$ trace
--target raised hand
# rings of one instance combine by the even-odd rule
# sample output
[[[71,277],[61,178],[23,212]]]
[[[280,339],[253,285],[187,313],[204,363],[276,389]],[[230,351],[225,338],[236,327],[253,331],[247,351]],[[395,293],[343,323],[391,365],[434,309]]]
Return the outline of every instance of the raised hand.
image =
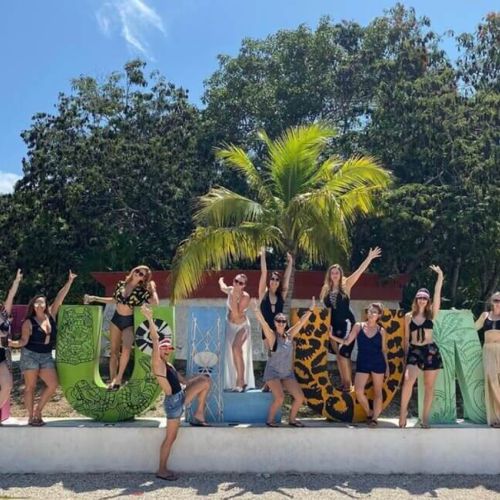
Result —
[[[23,276],[21,269],[17,269],[16,278],[15,276],[15,281],[18,283],[22,280]]]
[[[288,251],[286,255],[287,259],[288,264],[289,263],[293,262],[293,255],[289,252]]]
[[[369,252],[368,257],[370,260],[370,261],[375,259],[381,257],[382,253],[382,252],[381,248],[377,246],[378,247],[372,248],[370,248]]]
[[[74,280],[77,276],[77,274],[73,273],[70,269],[68,275],[68,280],[69,282],[73,282]]]
[[[147,304],[143,304],[141,307],[141,312],[147,319],[151,321],[153,318],[153,312],[151,308]]]
[[[443,272],[439,266],[435,265],[430,265],[432,266],[429,266],[431,270],[435,272],[438,276],[442,277],[443,276]]]

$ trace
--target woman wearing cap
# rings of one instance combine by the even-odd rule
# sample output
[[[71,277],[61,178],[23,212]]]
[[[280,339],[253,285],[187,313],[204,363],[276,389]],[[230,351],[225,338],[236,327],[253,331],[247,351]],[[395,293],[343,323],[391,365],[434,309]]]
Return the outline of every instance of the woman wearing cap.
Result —
[[[437,316],[440,309],[442,284],[444,279],[443,273],[439,266],[429,266],[437,275],[434,293],[434,298],[432,302],[429,291],[424,288],[418,290],[412,305],[412,311],[405,315],[405,332],[404,347],[407,358],[402,390],[399,425],[402,428],[406,427],[408,403],[411,397],[413,386],[419,375],[423,371],[424,381],[424,403],[421,428],[429,428],[429,416],[433,399],[435,382],[440,370],[443,366],[441,357],[438,347],[433,340],[433,321]]]
[[[233,280],[233,286],[227,286],[221,276],[219,280],[219,286],[222,292],[227,294],[227,309],[225,343],[224,389],[236,392],[243,392],[248,388],[256,387],[253,369],[251,334],[250,323],[246,313],[250,300],[250,296],[244,289],[247,283],[247,278],[245,274],[238,274]]]
[[[373,260],[381,256],[381,249],[378,247],[370,249],[367,257],[355,272],[345,278],[342,267],[338,264],[334,264],[329,267],[326,273],[324,283],[320,295],[320,300],[324,302],[325,307],[330,309],[331,332],[334,337],[341,339],[346,339],[355,322],[355,318],[350,308],[350,297],[351,291],[362,275],[366,271]],[[339,348],[338,343],[331,339],[330,344],[332,350],[336,355],[342,386],[345,391],[350,391],[352,386],[352,371],[351,354],[354,347],[354,343]]]
[[[11,331],[11,320],[13,301],[22,278],[22,273],[19,268],[9,291],[6,300],[2,303],[0,300],[0,345],[0,410],[8,399],[9,400],[13,384],[12,376],[7,363],[6,348],[9,342],[9,338]]]
[[[211,387],[211,380],[209,376],[201,375],[185,380],[168,361],[170,355],[175,350],[169,339],[165,339],[160,342],[152,311],[147,305],[143,305],[141,311],[147,319],[150,326],[150,335],[153,347],[151,366],[152,371],[165,395],[164,407],[167,418],[166,434],[160,449],[159,467],[156,476],[161,479],[172,481],[177,479],[177,475],[166,467],[172,446],[177,436],[181,417],[185,407],[191,404],[196,398],[198,401],[197,408],[192,418],[191,425],[201,427],[208,427],[205,418],[206,401]]]
[[[113,316],[109,327],[110,339],[110,360],[109,369],[111,381],[108,385],[108,390],[118,390],[121,386],[124,373],[129,360],[134,342],[134,307],[141,307],[145,302],[158,306],[159,302],[155,283],[151,280],[152,272],[150,268],[144,265],[139,265],[131,270],[124,280],[119,281],[116,285],[113,297],[101,297],[89,295],[84,295],[84,303],[88,304],[93,302],[102,303],[116,303],[116,310]]]
[[[491,427],[500,428],[500,292],[495,292],[490,298],[491,310],[483,313],[476,322],[476,328],[484,330],[483,360],[485,379],[485,399],[487,422]]]
[[[358,342],[358,353],[356,365],[355,390],[357,401],[361,404],[367,415],[367,424],[374,427],[378,424],[377,420],[382,410],[383,398],[383,388],[384,376],[389,377],[389,371],[387,359],[387,341],[385,329],[378,324],[383,312],[383,305],[379,303],[373,303],[368,306],[367,313],[367,321],[355,324],[347,339],[342,339],[330,334],[331,340],[348,347],[356,338]],[[374,394],[373,401],[373,412],[370,408],[365,392],[366,384],[371,376]]]
[[[260,308],[262,315],[271,329],[274,328],[274,317],[279,313],[283,312],[285,300],[288,290],[291,273],[293,265],[293,258],[291,254],[287,252],[287,266],[282,280],[280,274],[276,271],[271,272],[269,282],[266,280],[268,275],[265,251],[265,248],[263,247],[260,254],[261,274],[259,284],[259,296]],[[262,338],[267,351],[269,348],[264,331],[262,329]]]
[[[293,398],[289,419],[289,426],[304,427],[302,423],[296,419],[297,414],[305,399],[302,390],[295,377],[293,368],[294,354],[294,336],[306,323],[314,309],[315,301],[313,296],[310,308],[293,327],[287,329],[287,319],[283,313],[278,313],[274,319],[274,328],[270,327],[261,312],[257,300],[253,298],[252,307],[259,322],[266,336],[268,344],[271,348],[271,354],[267,361],[263,378],[273,394],[274,400],[269,409],[266,425],[273,427],[279,426],[275,421],[275,415],[284,402],[284,391],[289,392]]]

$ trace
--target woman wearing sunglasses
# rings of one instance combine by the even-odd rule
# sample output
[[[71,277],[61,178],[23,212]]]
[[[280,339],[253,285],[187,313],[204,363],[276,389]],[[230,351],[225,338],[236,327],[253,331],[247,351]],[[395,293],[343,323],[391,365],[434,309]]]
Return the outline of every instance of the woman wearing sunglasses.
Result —
[[[276,427],[280,424],[275,423],[275,415],[284,402],[284,390],[292,395],[293,401],[289,418],[289,426],[304,427],[302,423],[296,419],[297,414],[305,399],[302,390],[295,377],[293,366],[294,358],[294,336],[305,324],[314,310],[315,300],[313,296],[311,306],[293,327],[287,329],[287,318],[282,312],[274,316],[274,324],[271,329],[261,312],[257,300],[253,298],[252,307],[259,322],[266,336],[268,344],[271,348],[270,356],[267,361],[264,373],[264,381],[272,392],[274,399],[269,409],[266,425],[270,427]]]
[[[356,323],[352,329],[347,339],[341,339],[331,333],[330,339],[344,346],[351,345],[357,338],[358,348],[358,354],[356,364],[355,387],[356,398],[366,412],[368,425],[374,427],[378,425],[378,418],[382,410],[383,398],[383,388],[384,376],[389,377],[389,371],[387,359],[387,340],[386,331],[378,324],[383,312],[383,306],[379,303],[372,303],[367,308],[367,322]],[[373,410],[371,410],[365,392],[366,384],[371,376],[373,386]]]
[[[443,273],[439,266],[433,265],[429,268],[437,274],[433,301],[431,301],[430,293],[425,287],[418,290],[414,299],[411,312],[407,313],[405,317],[405,329],[404,348],[407,358],[402,389],[399,425],[402,428],[406,427],[408,406],[414,384],[421,372],[423,372],[424,382],[424,403],[421,427],[425,429],[429,428],[429,417],[433,399],[435,382],[440,370],[443,366],[442,359],[438,347],[433,340],[433,322],[439,313],[441,301],[441,292],[444,279]]]
[[[8,346],[11,329],[11,325],[12,311],[14,298],[17,293],[19,285],[22,279],[22,273],[19,268],[6,298],[5,302],[0,301],[0,410],[10,397],[13,384],[12,376],[7,362],[6,349]]]
[[[252,347],[250,323],[246,313],[250,300],[250,296],[244,289],[247,283],[247,276],[239,273],[233,280],[233,286],[227,286],[222,277],[218,280],[221,291],[227,295],[227,311],[226,324],[225,349],[224,389],[242,393],[248,388],[256,387],[253,370]]]
[[[50,306],[45,295],[37,295],[29,302],[25,319],[22,325],[22,334],[20,340],[9,342],[9,346],[15,348],[22,348],[20,366],[23,373],[25,386],[24,391],[24,401],[28,414],[28,425],[40,427],[45,424],[42,418],[42,412],[44,407],[58,389],[58,378],[52,353],[56,346],[57,325],[56,320],[58,311],[71,287],[73,282],[77,275],[69,271],[68,280],[58,293],[53,303]],[[34,404],[35,391],[38,377],[44,382],[45,386],[41,393],[38,405]]]
[[[485,401],[487,418],[487,422],[491,427],[500,428],[500,292],[495,292],[491,297],[490,301],[491,305],[491,310],[482,314],[476,322],[476,328],[484,330],[483,360],[485,380]]]
[[[291,254],[287,252],[287,265],[282,281],[280,274],[275,271],[271,272],[269,283],[266,278],[268,274],[265,251],[266,252],[265,248],[263,247],[260,254],[261,274],[259,284],[259,295],[260,309],[263,316],[270,328],[274,328],[274,319],[277,314],[283,312],[285,300],[288,290],[291,273],[293,265],[293,258]],[[269,347],[264,331],[262,329],[262,338],[267,351]]]
[[[113,297],[101,297],[89,295],[84,295],[84,303],[116,303],[116,310],[111,320],[109,329],[110,335],[110,364],[109,369],[111,381],[108,386],[108,390],[118,390],[122,383],[123,375],[130,357],[134,341],[134,307],[139,307],[146,303],[158,305],[159,301],[155,283],[151,280],[152,274],[151,269],[143,264],[132,269],[124,280],[119,281],[116,285]]]

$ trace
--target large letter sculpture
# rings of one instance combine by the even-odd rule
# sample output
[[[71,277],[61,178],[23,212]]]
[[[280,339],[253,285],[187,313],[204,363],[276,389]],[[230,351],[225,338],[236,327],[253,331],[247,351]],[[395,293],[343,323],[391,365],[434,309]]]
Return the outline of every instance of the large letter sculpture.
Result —
[[[329,339],[329,310],[317,308],[309,321],[297,335],[295,366],[295,372],[297,379],[303,390],[308,405],[319,414],[328,419],[346,422],[357,422],[366,420],[366,414],[356,399],[355,394],[335,389],[331,382],[327,368],[327,359]],[[388,361],[390,372],[389,378],[384,382],[383,393],[383,408],[387,407],[397,391],[402,379],[404,351],[403,352],[404,311],[385,309],[381,322],[388,333]],[[292,324],[296,323],[299,318],[307,309],[291,309],[291,316]],[[372,405],[372,396],[368,396]]]
[[[440,350],[444,366],[436,381],[434,398],[430,418],[430,423],[455,423],[457,418],[456,395],[456,380],[458,380],[462,396],[464,408],[464,417],[476,423],[486,423],[486,412],[484,400],[484,373],[482,361],[482,352],[473,317],[471,312],[466,310],[448,310],[441,311],[436,319],[434,333],[435,340]],[[424,389],[422,377],[420,377],[418,390],[419,400],[419,415],[422,419]]]
[[[58,316],[58,330],[56,354],[56,364],[61,386],[68,401],[75,410],[84,415],[100,421],[113,422],[131,419],[151,406],[160,394],[160,390],[155,378],[151,373],[151,344],[147,322],[138,309],[134,310],[134,323],[136,335],[135,347],[133,351],[134,365],[130,380],[117,391],[108,391],[99,373],[100,341],[102,322],[102,309],[98,306],[62,306]],[[154,307],[154,317],[161,337],[171,337],[173,343],[174,319],[174,310],[170,307]]]

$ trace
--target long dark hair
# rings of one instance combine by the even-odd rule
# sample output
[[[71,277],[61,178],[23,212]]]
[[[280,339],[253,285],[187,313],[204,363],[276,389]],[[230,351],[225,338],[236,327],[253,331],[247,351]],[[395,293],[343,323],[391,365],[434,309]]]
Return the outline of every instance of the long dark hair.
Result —
[[[278,287],[275,292],[277,296],[280,295],[282,296],[283,289],[282,285],[282,281],[280,273],[276,271],[272,271],[274,272],[271,272],[270,278],[273,278],[274,277],[278,279],[279,283]],[[270,287],[268,283],[268,293]]]
[[[44,312],[47,316],[50,316],[50,311],[48,301],[46,296],[42,294],[38,294],[31,299],[28,305],[27,311],[25,316],[25,320],[29,319],[35,316],[34,305],[34,304],[38,299],[43,298],[45,299],[46,304]]]

